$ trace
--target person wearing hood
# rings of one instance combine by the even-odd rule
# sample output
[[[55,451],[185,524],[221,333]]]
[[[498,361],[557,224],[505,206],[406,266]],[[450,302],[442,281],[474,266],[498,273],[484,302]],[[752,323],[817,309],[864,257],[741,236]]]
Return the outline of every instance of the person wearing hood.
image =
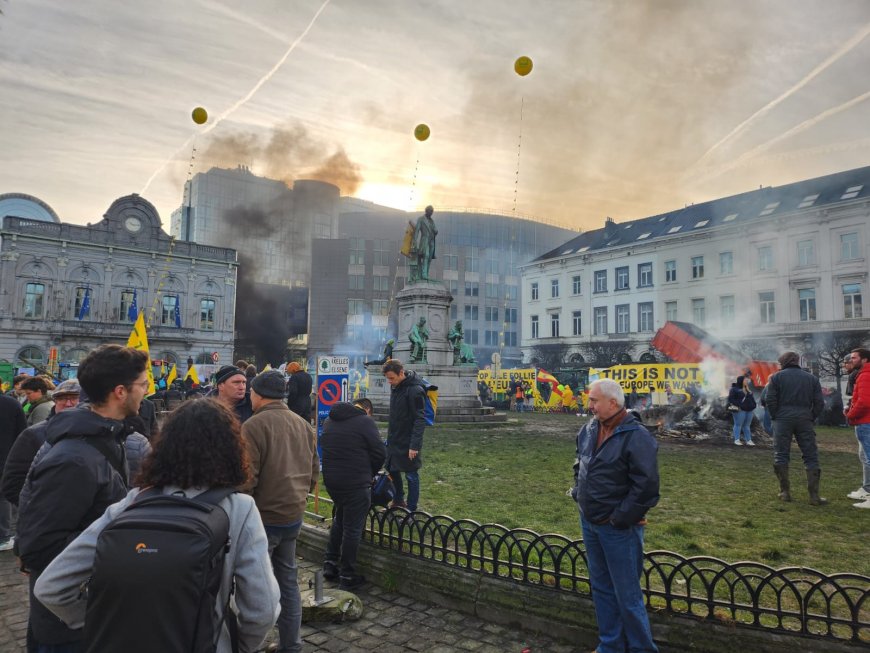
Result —
[[[418,471],[422,466],[421,451],[426,423],[424,415],[425,403],[425,386],[413,371],[406,372],[401,361],[393,359],[383,365],[382,371],[391,388],[387,449],[387,468],[395,484],[396,496],[390,507],[407,508],[411,513],[417,509],[420,490],[420,484]],[[401,476],[404,472],[408,486],[407,501],[405,497],[404,487]]]
[[[772,419],[774,444],[774,470],[780,485],[779,499],[783,501],[791,501],[789,471],[791,440],[795,440],[800,448],[806,472],[809,503],[815,506],[826,505],[828,501],[820,496],[820,467],[814,422],[821,414],[824,408],[824,400],[819,379],[799,367],[800,357],[796,352],[786,351],[778,359],[781,369],[769,378],[765,400]]]
[[[291,411],[295,413],[310,423],[311,419],[311,396],[313,384],[312,378],[301,366],[298,362],[294,361],[288,364],[285,371],[290,375],[286,385],[287,399],[287,404]]]
[[[320,440],[324,483],[333,502],[333,520],[325,554],[324,577],[330,580],[339,580],[342,589],[351,589],[365,583],[365,578],[357,572],[356,561],[360,541],[371,502],[371,482],[385,461],[386,451],[377,426],[371,416],[372,402],[362,397],[352,404],[344,402],[333,405],[325,422]]]
[[[735,407],[736,411],[732,408],[734,444],[740,446],[744,443],[748,446],[755,446],[752,440],[751,425],[756,405],[750,386],[748,377],[739,376],[729,391],[728,405]],[[741,432],[743,436],[743,442],[741,442]]]
[[[81,647],[82,629],[71,629],[33,597],[33,588],[40,575],[58,554],[109,507],[127,494],[127,466],[122,441],[125,434],[124,419],[138,413],[140,403],[148,390],[147,353],[127,347],[111,344],[100,346],[87,355],[79,365],[78,380],[90,403],[87,407],[65,410],[51,419],[46,426],[46,442],[51,446],[32,466],[20,496],[17,546],[22,563],[30,573],[30,607],[28,640],[31,645],[74,651]]]

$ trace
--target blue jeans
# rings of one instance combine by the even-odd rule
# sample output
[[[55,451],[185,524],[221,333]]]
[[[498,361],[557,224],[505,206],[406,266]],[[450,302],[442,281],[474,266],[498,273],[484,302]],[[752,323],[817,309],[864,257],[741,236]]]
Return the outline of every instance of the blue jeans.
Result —
[[[774,465],[789,465],[792,436],[795,440],[801,451],[804,464],[807,470],[819,469],[818,452],[815,433],[812,420],[799,418],[782,418],[773,420],[774,451]]]
[[[740,440],[741,431],[743,434],[743,438],[745,442],[750,442],[752,438],[750,427],[753,417],[753,411],[748,411],[740,410],[732,415],[734,420],[733,429],[733,435],[735,443]]]
[[[280,589],[280,598],[281,610],[277,624],[279,636],[279,652],[301,653],[302,649],[301,626],[302,611],[301,596],[297,580],[296,541],[302,525],[302,520],[286,526],[265,525],[268,543],[268,548],[275,576]]]
[[[406,476],[408,488],[407,501],[408,510],[412,512],[417,509],[420,490],[420,486],[419,475],[417,471],[409,472],[401,472],[398,470],[389,470],[396,490],[395,501],[401,501],[405,500],[405,493],[402,478],[402,474]]]
[[[356,560],[361,538],[371,501],[371,491],[369,487],[344,490],[326,488],[334,502],[333,519],[325,554],[325,560],[335,563],[339,566],[340,576],[352,576],[356,574]]]
[[[635,526],[625,529],[617,529],[608,524],[593,524],[581,516],[580,521],[586,553],[593,599],[599,631],[598,653],[656,653],[658,649],[654,643],[639,581],[643,571],[643,526]]]
[[[862,486],[865,491],[870,492],[870,423],[865,424],[860,424],[855,426],[855,431],[859,446],[859,459],[862,464],[863,471]]]

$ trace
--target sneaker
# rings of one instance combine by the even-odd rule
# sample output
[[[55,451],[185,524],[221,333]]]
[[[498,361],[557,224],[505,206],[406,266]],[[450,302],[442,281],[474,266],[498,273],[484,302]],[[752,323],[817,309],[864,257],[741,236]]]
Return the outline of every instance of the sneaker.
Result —
[[[870,494],[862,488],[854,491],[847,494],[847,498],[862,501],[870,498]]]
[[[330,581],[334,581],[338,579],[340,574],[338,566],[332,561],[326,560],[323,565],[323,578]]]
[[[751,440],[750,440],[745,443],[747,447],[748,446],[754,447],[755,445],[755,443]]]
[[[393,500],[389,505],[390,508],[402,508],[407,509],[407,505],[406,501],[402,500]]]
[[[743,442],[739,440],[735,440],[734,443],[735,446],[743,446]]]
[[[853,504],[854,507],[859,508],[870,509],[870,499],[868,499],[862,502]]]
[[[10,537],[4,540],[0,540],[0,551],[5,551],[12,550],[14,545],[14,537]]]
[[[364,575],[358,574],[348,576],[342,575],[340,579],[339,589],[343,590],[352,590],[366,584],[367,581]]]

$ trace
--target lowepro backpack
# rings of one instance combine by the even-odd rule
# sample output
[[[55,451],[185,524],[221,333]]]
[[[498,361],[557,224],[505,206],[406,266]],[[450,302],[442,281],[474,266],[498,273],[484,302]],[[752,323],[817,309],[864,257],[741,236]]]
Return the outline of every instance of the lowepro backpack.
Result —
[[[213,617],[220,588],[224,559],[230,549],[229,516],[216,504],[235,491],[230,488],[212,489],[191,499],[181,496],[162,494],[161,488],[151,488],[140,493],[128,507],[102,531],[98,538],[93,572],[87,587],[87,604],[84,631],[85,650],[89,653],[105,653],[111,651],[177,653],[214,653],[220,634],[220,625],[215,629]],[[226,617],[228,605],[223,608]]]

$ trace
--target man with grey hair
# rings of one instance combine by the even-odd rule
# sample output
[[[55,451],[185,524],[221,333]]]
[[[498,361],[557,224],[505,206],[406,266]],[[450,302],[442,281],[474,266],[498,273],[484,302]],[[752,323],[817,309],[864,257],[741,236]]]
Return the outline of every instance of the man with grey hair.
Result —
[[[781,370],[769,378],[766,395],[766,406],[772,419],[774,443],[774,470],[780,485],[779,499],[783,501],[791,501],[789,474],[789,466],[791,442],[793,437],[800,448],[806,471],[809,503],[816,506],[826,504],[827,500],[819,496],[820,476],[821,472],[814,428],[814,422],[825,406],[819,379],[800,368],[800,356],[796,352],[786,351],[778,359]]]
[[[643,540],[646,512],[659,501],[659,481],[656,440],[634,415],[626,411],[624,393],[619,384],[609,378],[592,382],[589,389],[589,410],[594,417],[581,428],[577,438],[574,497],[578,504],[594,605],[599,629],[598,651],[626,651],[650,653],[659,651],[653,640],[640,583],[643,567]]]

